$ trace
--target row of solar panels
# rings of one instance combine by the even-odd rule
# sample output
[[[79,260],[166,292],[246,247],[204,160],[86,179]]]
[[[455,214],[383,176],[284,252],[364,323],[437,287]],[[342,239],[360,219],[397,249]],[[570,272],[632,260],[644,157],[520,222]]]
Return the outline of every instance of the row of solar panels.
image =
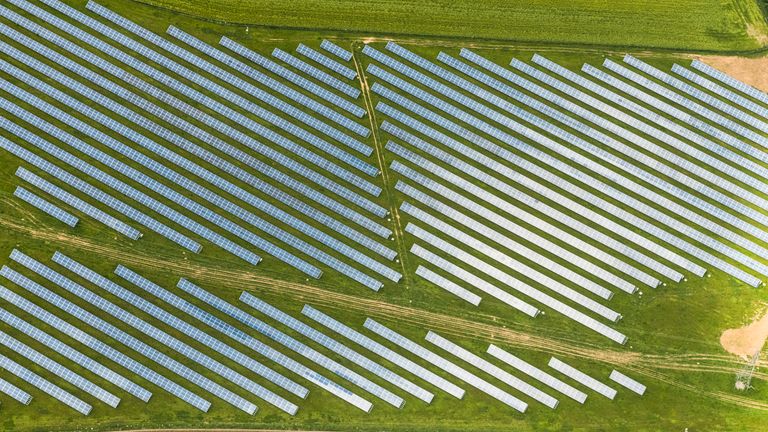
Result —
[[[231,137],[260,154],[381,218],[388,211],[359,193],[257,141],[187,103],[5,7],[0,7],[0,14],[118,79],[113,82],[0,22],[0,32],[39,55],[49,59],[118,97],[113,100],[8,44],[0,42],[0,49],[102,107],[247,183],[279,201],[391,261],[397,252],[346,224],[319,211],[165,127],[120,103],[121,99],[207,143],[364,228],[387,239],[392,232],[365,215],[275,169],[119,84],[131,85],[181,111],[204,124]],[[240,199],[280,222],[280,227],[256,215],[153,158],[139,152],[13,84],[8,83],[7,92],[94,139],[217,207],[216,212],[70,135],[11,102],[0,98],[4,109],[158,193],[171,202],[315,278],[322,276],[319,268],[224,216],[229,213],[371,289],[379,289],[383,283],[281,228],[286,225],[390,280],[399,281],[400,273],[232,183],[200,165],[38,79],[7,62],[0,62],[3,71],[143,148]],[[296,155],[305,158],[365,192],[378,197],[382,189],[328,159],[289,140],[172,77],[161,69],[148,65],[25,0],[17,0],[12,4],[85,42],[110,57],[215,110]],[[333,157],[374,176],[379,170],[341,149],[225,88],[221,85],[56,0],[44,3],[175,73],[219,95],[222,99],[245,109]],[[260,89],[224,69],[148,31],[92,2],[88,8],[144,39],[286,114],[368,156],[372,149],[351,136]],[[78,158],[59,149],[8,120],[2,119],[5,128],[67,163],[252,264],[262,259],[256,254]],[[3,143],[26,161],[47,166],[49,175],[71,178],[82,192],[196,253],[202,245],[130,205],[41,160],[30,156],[22,148]],[[274,87],[283,95],[324,115],[329,110],[321,104],[172,26],[169,35],[229,66],[240,64],[238,70]],[[135,240],[140,237],[139,231],[68,193],[65,202]],[[324,46],[342,56],[341,48],[325,42]],[[330,109],[329,119],[347,118]],[[349,128],[352,132],[368,136],[358,128]],[[358,123],[339,122],[343,127]]]
[[[0,275],[33,295],[68,313],[83,324],[90,326],[190,382],[249,414],[256,413],[256,405],[110,323],[114,319],[142,333],[162,345],[289,414],[296,414],[298,406],[202,352],[50,267],[15,249],[9,258],[68,294],[66,298],[7,266],[0,268]],[[58,251],[52,261],[73,274],[201,344],[301,398],[307,398],[308,389],[202,330]],[[255,349],[298,375],[308,379],[364,411],[370,411],[372,403],[279,353],[260,341],[123,266],[118,266],[114,273],[125,281],[210,326],[241,344]],[[403,407],[404,399],[327,356],[248,313],[183,279],[176,285],[186,293],[362,389],[398,408]],[[426,403],[431,403],[435,395],[429,390],[251,294],[243,292],[239,300],[255,310]],[[211,405],[207,400],[152,371],[34,303],[6,288],[0,287],[0,297],[26,313],[121,365],[203,411],[207,411]],[[5,309],[0,308],[0,320],[43,346],[145,402],[153,395],[149,391]],[[367,319],[363,326],[389,342],[521,412],[526,411],[528,404],[515,396],[449,360],[432,352],[372,319]],[[384,345],[305,304],[301,314],[454,397],[463,399],[464,390]],[[118,406],[120,398],[60,363],[4,332],[0,332],[0,344],[113,408]],[[549,408],[559,405],[556,399],[485,359],[430,331],[425,340]],[[7,357],[0,355],[1,368],[87,416],[93,406]],[[581,403],[585,402],[586,394],[492,344],[487,352],[504,363]],[[616,391],[553,358],[552,367],[585,386],[612,399]],[[0,380],[0,390],[28,404],[30,398],[24,391]],[[610,378],[642,394],[645,387],[615,370]],[[74,301],[90,303],[104,313],[99,317],[77,305]]]

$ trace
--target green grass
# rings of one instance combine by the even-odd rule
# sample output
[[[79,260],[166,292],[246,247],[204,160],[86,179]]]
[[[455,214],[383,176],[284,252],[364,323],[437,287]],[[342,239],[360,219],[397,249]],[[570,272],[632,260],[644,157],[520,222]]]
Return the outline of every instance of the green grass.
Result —
[[[553,411],[534,405],[522,416],[472,388],[461,402],[440,393],[431,406],[409,397],[403,410],[397,410],[371,397],[376,406],[371,414],[363,414],[279,367],[274,368],[308,385],[312,392],[306,401],[299,401],[299,415],[290,417],[251,396],[261,410],[251,418],[200,390],[214,404],[210,414],[203,415],[150,384],[137,380],[156,393],[148,405],[126,396],[117,411],[96,403],[93,415],[84,418],[36,391],[31,406],[23,408],[1,395],[2,431],[101,430],[173,427],[232,427],[326,430],[470,431],[481,430],[621,430],[634,431],[679,430],[762,430],[768,419],[767,411],[740,407],[719,398],[723,394],[764,403],[768,398],[762,381],[756,382],[757,390],[741,395],[731,390],[740,360],[724,354],[717,341],[722,329],[744,325],[764,300],[763,291],[749,288],[716,270],[710,277],[643,291],[643,296],[617,295],[609,304],[625,316],[615,327],[631,337],[627,347],[619,347],[554,313],[531,320],[486,296],[480,308],[471,308],[426,282],[414,278],[412,285],[387,283],[380,293],[372,293],[327,268],[322,279],[307,281],[301,274],[267,255],[258,267],[249,267],[207,242],[201,255],[184,254],[175,245],[144,229],[146,236],[137,242],[127,241],[86,218],[73,230],[16,201],[11,195],[18,181],[13,174],[20,161],[3,152],[0,156],[0,257],[7,256],[14,247],[46,263],[56,249],[109,276],[117,264],[124,264],[172,291],[179,277],[185,277],[235,304],[241,291],[247,290],[296,317],[305,302],[359,330],[368,315],[419,342],[429,328],[480,354],[493,342],[542,367],[553,354],[597,377],[605,378],[617,360],[605,356],[630,356],[624,370],[647,384],[650,391],[641,399],[622,391],[614,402],[592,395],[585,407],[561,397],[561,406]],[[109,0],[101,3],[161,34],[170,23],[213,44],[225,34],[263,54],[277,46],[291,51],[300,41],[316,46],[320,37],[336,37],[345,48],[355,40],[349,34],[319,29],[305,31],[231,26],[208,22],[138,4]],[[603,57],[593,52],[551,47],[544,52],[551,59],[575,70],[585,61],[598,66]],[[500,65],[515,57],[528,61],[533,52],[530,48],[476,49]],[[423,46],[419,40],[404,45],[431,60],[442,47]],[[647,61],[664,68],[681,58],[668,54],[649,54]],[[176,332],[170,332],[248,376],[249,372]],[[406,271],[412,274],[419,262],[410,255]],[[10,62],[39,77],[36,72],[17,61]],[[459,326],[474,322],[483,327],[472,330]],[[72,300],[90,311],[98,310],[78,299]],[[223,382],[198,366],[193,367],[218,382]],[[137,310],[106,294],[109,299],[133,311]],[[2,280],[3,284],[20,294],[23,290]],[[12,330],[8,332],[41,349]],[[158,305],[175,314],[172,308],[157,301]],[[217,336],[216,331],[201,324],[203,329]],[[136,313],[157,325],[155,318]],[[87,139],[89,143],[103,149],[100,143]],[[48,306],[59,317],[65,314]],[[397,205],[405,198],[397,193]],[[142,295],[141,290],[122,284]],[[284,286],[282,281],[301,285]],[[387,164],[395,158],[386,154]],[[227,386],[243,396],[242,390]],[[110,384],[95,380],[115,391]],[[3,263],[22,270],[4,259]],[[139,338],[138,331],[126,330]],[[209,107],[200,108],[216,115]],[[414,241],[407,235],[407,246]],[[389,205],[383,197],[378,203]]]
[[[341,32],[368,37],[383,37],[448,40],[467,39],[475,42],[492,41],[508,44],[557,45],[585,45],[623,48],[627,47],[706,51],[750,51],[765,47],[768,31],[760,7],[755,0],[700,0],[639,2],[630,0],[579,0],[554,4],[547,0],[484,1],[479,4],[468,0],[411,2],[400,0],[382,0],[362,7],[359,2],[348,0],[297,0],[285,1],[263,0],[201,0],[189,1],[167,0],[141,0],[145,3],[216,21],[281,29],[288,28],[334,33]]]

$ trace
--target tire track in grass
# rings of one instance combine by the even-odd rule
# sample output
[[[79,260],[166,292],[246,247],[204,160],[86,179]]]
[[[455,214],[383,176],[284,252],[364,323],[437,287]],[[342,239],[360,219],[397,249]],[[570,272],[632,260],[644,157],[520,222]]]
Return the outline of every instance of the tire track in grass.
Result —
[[[361,62],[358,57],[359,55],[358,49],[360,42],[352,42],[351,49],[353,55],[352,60],[355,67],[360,85],[366,111],[367,111],[378,164],[381,173],[381,177],[386,198],[389,205],[394,239],[397,244],[398,253],[406,291],[410,299],[410,291],[412,287],[412,279],[408,270],[410,267],[408,263],[408,252],[405,243],[404,232],[400,216],[399,210],[396,203],[388,169],[384,155],[384,149],[379,136],[379,132],[375,114],[375,107],[370,92],[370,88]]]

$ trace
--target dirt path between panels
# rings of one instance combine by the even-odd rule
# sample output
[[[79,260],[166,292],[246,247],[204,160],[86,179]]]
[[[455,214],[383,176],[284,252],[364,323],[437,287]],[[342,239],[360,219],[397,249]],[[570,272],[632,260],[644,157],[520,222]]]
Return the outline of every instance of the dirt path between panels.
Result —
[[[768,57],[752,58],[733,56],[703,56],[698,59],[717,69],[730,75],[735,78],[764,92],[768,92]]]
[[[532,334],[533,327],[520,325],[513,329],[489,323],[495,319],[491,316],[475,313],[461,318],[446,314],[333,292],[320,287],[288,282],[240,270],[225,270],[208,267],[184,261],[171,261],[98,244],[94,241],[49,230],[41,230],[19,224],[12,220],[0,218],[0,230],[12,230],[40,240],[47,240],[74,246],[85,252],[103,254],[124,265],[156,270],[192,278],[207,288],[242,290],[265,288],[298,302],[308,301],[317,306],[332,310],[352,310],[383,322],[395,322],[436,331],[446,336],[467,338],[566,357],[577,358],[600,362],[652,380],[656,380],[689,392],[731,404],[753,409],[768,410],[768,403],[722,392],[704,389],[683,383],[669,372],[699,372],[733,374],[742,364],[738,358],[728,354],[683,353],[662,355],[645,354],[624,348],[614,349],[588,344],[579,339],[558,334],[553,336]],[[755,379],[768,380],[768,373],[756,372]]]

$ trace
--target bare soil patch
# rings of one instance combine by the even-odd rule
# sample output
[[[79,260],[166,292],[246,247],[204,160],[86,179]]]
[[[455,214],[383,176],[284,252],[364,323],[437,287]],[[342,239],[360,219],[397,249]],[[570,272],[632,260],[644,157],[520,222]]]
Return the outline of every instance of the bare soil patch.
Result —
[[[754,321],[749,325],[736,329],[729,329],[723,332],[720,339],[721,345],[729,352],[733,354],[738,355],[746,359],[762,349],[768,337],[768,311],[766,311],[761,318]]]

